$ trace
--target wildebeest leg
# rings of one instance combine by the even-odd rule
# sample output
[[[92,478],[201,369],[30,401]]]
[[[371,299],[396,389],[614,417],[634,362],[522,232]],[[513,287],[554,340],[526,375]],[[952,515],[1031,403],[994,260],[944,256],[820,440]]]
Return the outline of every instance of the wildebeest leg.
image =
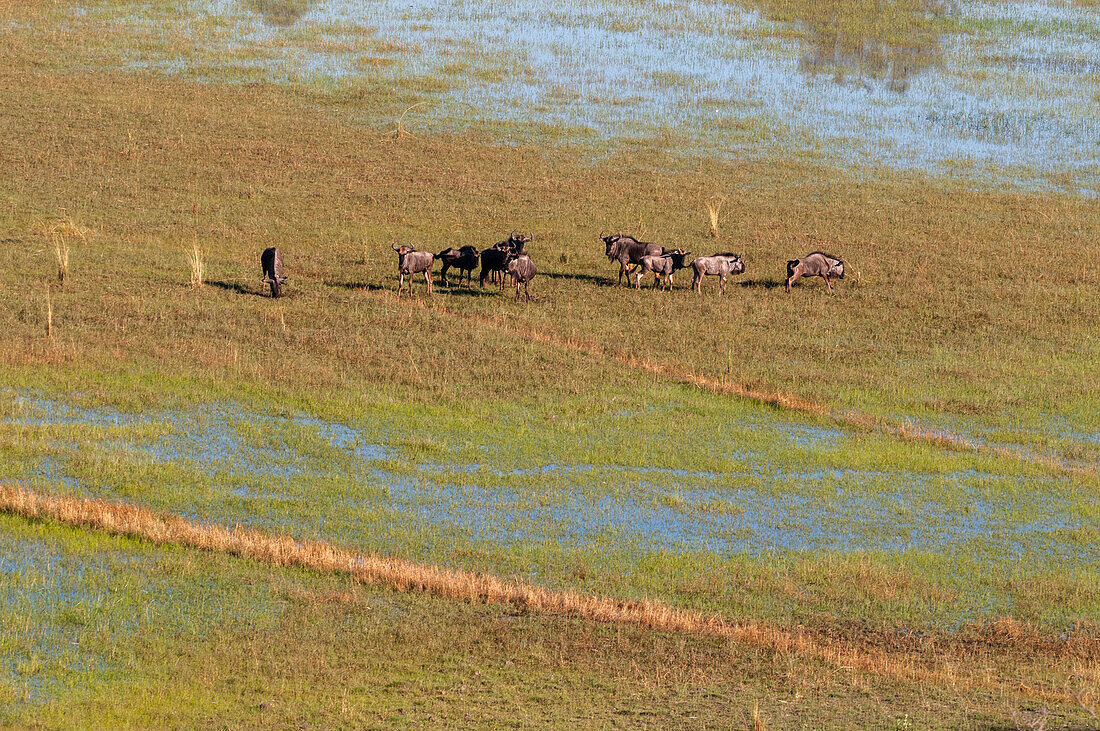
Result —
[[[404,272],[400,272],[399,277],[399,286],[397,291],[399,298],[404,283],[404,279],[405,275]]]
[[[698,293],[701,293],[701,285],[702,275],[697,271],[693,277],[692,286],[692,290]]]
[[[792,275],[788,278],[786,286],[786,290],[789,294],[791,291],[791,285],[801,276],[801,272],[796,270]]]
[[[447,277],[448,265],[445,264],[441,270],[441,280],[444,286],[450,286]]]
[[[831,282],[828,275],[823,273],[822,277],[826,282],[828,289],[831,290],[832,288]]]
[[[530,302],[529,287],[529,281],[525,281],[524,284],[524,291],[526,299],[526,302]]]
[[[720,275],[720,294],[724,295],[726,292],[726,275],[722,274],[724,275]]]
[[[432,294],[432,280],[430,271],[425,271],[424,274],[427,286],[427,294],[430,295]]]

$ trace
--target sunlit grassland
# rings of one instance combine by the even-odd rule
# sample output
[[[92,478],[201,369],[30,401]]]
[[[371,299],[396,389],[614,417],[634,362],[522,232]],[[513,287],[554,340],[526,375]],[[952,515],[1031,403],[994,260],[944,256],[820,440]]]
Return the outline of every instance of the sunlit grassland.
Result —
[[[748,157],[699,155],[693,133],[673,124],[609,143],[578,118],[546,116],[557,105],[466,123],[433,105],[468,77],[490,84],[537,73],[457,44],[436,69],[407,74],[421,49],[335,18],[223,51],[242,31],[217,12],[174,41],[157,35],[158,15],[190,17],[173,5],[92,4],[86,14],[22,4],[1,9],[0,80],[0,476],[44,491],[128,501],[203,521],[245,525],[560,587],[815,628],[823,635],[926,636],[942,643],[1007,616],[1058,666],[1048,677],[1039,662],[1019,672],[1043,687],[1095,681],[1095,659],[1060,656],[1058,638],[1094,633],[1100,611],[1097,513],[1100,209],[1090,197],[987,186],[884,165],[847,169],[774,147]],[[0,678],[11,723],[64,718],[76,706],[92,723],[125,711],[101,700],[138,681],[138,722],[270,724],[278,720],[484,720],[493,700],[503,717],[567,724],[577,691],[590,724],[611,723],[610,706],[749,720],[754,696],[778,699],[776,683],[791,683],[798,717],[763,702],[776,726],[825,723],[956,725],[1038,710],[1036,702],[997,694],[908,686],[748,650],[542,617],[501,618],[498,610],[365,590],[339,580],[3,520],[3,639],[15,659]],[[395,239],[427,249],[492,244],[514,229],[534,232],[535,302],[462,286],[396,299]],[[749,269],[723,298],[711,280],[694,296],[682,271],[671,295],[616,287],[597,233],[617,229],[698,253],[742,251]],[[951,449],[722,396],[628,365],[630,357],[812,400],[834,415],[852,411],[945,430],[1022,456]],[[817,281],[782,292],[785,260],[821,247],[846,258],[849,276],[831,294]],[[274,244],[284,252],[289,278],[285,300],[261,297],[259,251]],[[46,286],[59,278],[52,230],[64,221],[87,234],[69,239],[65,287],[51,289],[52,337],[46,337]],[[776,140],[766,111],[715,123],[744,140]],[[561,84],[560,102],[637,111],[640,91],[611,100]],[[645,83],[675,91],[706,75],[651,69]],[[340,57],[303,79],[296,51]],[[497,684],[471,699],[470,656]],[[197,679],[167,693],[163,657],[182,658],[167,668]],[[1047,171],[1063,191],[1083,186],[1060,162]],[[647,27],[626,12],[603,31],[627,34]],[[204,287],[192,287],[192,251],[202,250]],[[716,239],[705,205],[724,197]],[[131,9],[149,28],[109,22]],[[1015,132],[978,109],[976,125]],[[217,44],[193,44],[213,27]]]
[[[860,182],[837,172],[776,161],[773,165],[700,163],[691,170],[662,169],[660,159],[638,153],[593,166],[576,162],[568,152],[484,147],[465,137],[394,138],[379,130],[345,125],[328,115],[298,116],[298,104],[312,109],[318,98],[307,92],[175,84],[150,77],[63,77],[10,98],[5,116],[9,259],[5,343],[13,363],[46,356],[106,370],[155,365],[163,375],[185,374],[197,363],[213,378],[246,375],[274,388],[317,387],[368,381],[423,386],[423,393],[471,397],[515,392],[488,351],[503,350],[528,399],[545,390],[582,393],[592,378],[634,379],[618,364],[520,342],[456,317],[395,305],[388,292],[395,280],[389,243],[396,239],[437,251],[449,245],[488,245],[518,226],[536,232],[535,257],[542,270],[530,308],[482,292],[437,300],[460,313],[522,323],[602,347],[607,353],[674,362],[701,373],[794,392],[836,407],[919,419],[982,439],[1018,443],[1079,460],[1096,460],[1097,415],[1088,376],[1096,362],[1095,307],[1099,272],[1088,263],[1096,245],[1097,207],[1084,199],[963,191],[919,176]],[[611,269],[595,236],[601,227],[627,230],[699,253],[729,247],[746,255],[745,286],[723,299],[709,286],[700,298],[688,292],[684,272],[671,296],[608,287]],[[43,342],[42,293],[22,286],[52,264],[40,231],[64,209],[98,232],[92,241],[72,245],[70,286],[53,296],[57,344]],[[808,281],[789,297],[778,289],[787,258],[822,247],[848,259],[850,275],[835,295]],[[285,250],[293,297],[276,305],[240,294],[260,292],[256,252],[273,243]],[[196,240],[205,249],[208,287],[192,292],[183,246]],[[728,196],[721,240],[710,239],[704,203],[717,191]]]

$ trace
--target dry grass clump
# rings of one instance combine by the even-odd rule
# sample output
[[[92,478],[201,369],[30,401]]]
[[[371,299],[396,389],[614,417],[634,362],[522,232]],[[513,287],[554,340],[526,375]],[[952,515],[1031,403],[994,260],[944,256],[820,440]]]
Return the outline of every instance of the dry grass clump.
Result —
[[[721,209],[726,199],[725,196],[716,196],[705,202],[705,207],[707,211],[709,224],[710,237],[719,238],[718,226]]]
[[[187,257],[190,268],[190,287],[195,288],[203,287],[204,282],[204,260],[202,250],[196,241],[192,246],[191,250],[187,252]]]
[[[46,288],[46,337],[52,339],[53,333],[53,316],[52,301],[49,284]]]
[[[49,227],[48,232],[53,244],[59,282],[63,286],[69,271],[70,239],[78,239],[82,242],[86,242],[91,234],[91,230],[76,223],[69,217]]]

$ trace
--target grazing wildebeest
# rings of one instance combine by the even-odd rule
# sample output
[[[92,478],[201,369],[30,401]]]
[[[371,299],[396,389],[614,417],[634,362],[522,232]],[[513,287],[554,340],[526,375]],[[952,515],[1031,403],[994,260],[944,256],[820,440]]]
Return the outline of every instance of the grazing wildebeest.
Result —
[[[637,276],[636,288],[640,289],[640,282],[644,275],[650,272],[654,272],[655,278],[654,288],[657,288],[662,282],[662,278],[667,282],[668,290],[672,289],[672,275],[685,266],[684,259],[690,252],[676,249],[659,256],[646,256],[642,257]]]
[[[534,263],[528,254],[523,253],[516,255],[509,254],[506,270],[507,274],[512,277],[514,285],[516,288],[516,298],[519,299],[519,288],[521,283],[524,288],[524,292],[526,296],[526,301],[529,302],[530,298],[528,287],[530,280],[536,275],[536,268]]]
[[[472,271],[477,265],[481,253],[473,246],[464,246],[458,249],[452,247],[445,250],[435,256],[442,262],[441,277],[444,284],[449,287],[447,276],[449,268],[454,267],[460,271],[459,284],[461,284],[463,271],[465,272],[469,286],[472,282]]]
[[[739,274],[745,272],[745,266],[740,254],[725,252],[706,257],[697,257],[691,262],[694,273],[692,284],[692,289],[697,292],[701,292],[701,282],[704,275],[720,276],[720,291],[723,295],[726,290],[726,279],[729,274]]]
[[[844,279],[844,261],[818,251],[812,253],[801,259],[789,260],[787,264],[787,270],[788,278],[786,284],[788,294],[791,290],[791,285],[800,277],[805,276],[809,277],[820,276],[826,281],[828,288],[832,290],[831,278]]]
[[[432,294],[432,285],[431,272],[435,256],[431,252],[423,251],[418,251],[413,247],[404,244],[399,247],[395,244],[391,247],[399,254],[399,269],[400,275],[398,291],[399,297],[403,285],[405,276],[410,276],[409,290],[411,294],[411,275],[423,272],[427,285],[427,294]]]
[[[519,234],[513,231],[508,239],[497,243],[481,252],[481,269],[479,277],[479,286],[483,287],[487,276],[492,275],[492,281],[496,281],[496,277],[500,276],[500,287],[502,291],[505,283],[505,272],[509,255],[519,255],[525,253],[525,246],[532,240],[532,236]]]
[[[627,282],[632,271],[631,267],[639,265],[643,256],[659,256],[666,252],[660,245],[638,241],[632,237],[616,233],[600,237],[605,244],[605,253],[609,261],[619,261],[620,267],[618,281],[621,285],[623,275],[627,273]]]
[[[283,273],[283,262],[281,254],[276,247],[271,247],[264,250],[261,255],[261,266],[263,275],[262,282],[270,285],[273,298],[278,298],[281,293],[281,287],[287,278]]]

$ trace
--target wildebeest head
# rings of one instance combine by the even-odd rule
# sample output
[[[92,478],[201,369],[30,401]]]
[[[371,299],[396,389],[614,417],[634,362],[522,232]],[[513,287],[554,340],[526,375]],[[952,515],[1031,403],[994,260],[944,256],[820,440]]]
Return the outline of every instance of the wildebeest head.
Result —
[[[718,252],[713,255],[713,257],[720,257],[726,259],[729,265],[729,272],[732,274],[742,274],[745,270],[745,266],[741,254],[730,252]]]
[[[684,268],[684,260],[686,256],[690,254],[690,251],[686,251],[679,248],[667,251],[662,255],[672,259],[674,271]]]
[[[605,236],[601,233],[600,239],[605,243],[605,254],[609,259],[612,258],[612,246],[621,239],[621,234],[616,233],[607,235]]]
[[[525,250],[525,245],[533,240],[533,235],[526,235],[518,233],[514,230],[510,234],[508,241],[513,252],[522,254]]]
[[[407,245],[402,245],[399,247],[396,243],[390,246],[399,256],[399,267],[403,266],[406,255],[415,250],[414,247]]]
[[[829,275],[842,279],[844,278],[844,260],[837,260],[830,262]]]

